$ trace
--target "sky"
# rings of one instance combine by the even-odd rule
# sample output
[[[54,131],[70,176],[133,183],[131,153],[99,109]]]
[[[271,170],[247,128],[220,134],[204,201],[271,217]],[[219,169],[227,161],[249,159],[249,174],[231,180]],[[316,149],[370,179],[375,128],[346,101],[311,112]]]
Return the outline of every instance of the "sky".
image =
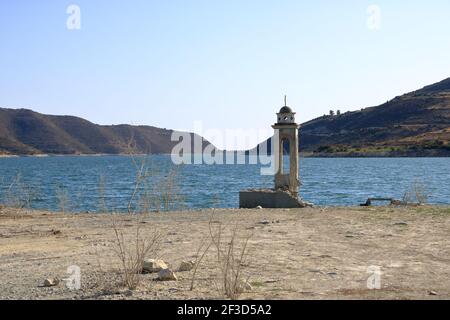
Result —
[[[381,104],[394,97],[450,77],[450,0],[386,0],[374,1],[356,0],[330,1],[270,0],[131,0],[127,1],[101,0],[18,0],[12,1],[0,0],[0,107],[32,109],[41,113],[78,116],[99,124],[133,124],[199,132],[221,148],[247,148],[245,138],[232,142],[218,136],[228,130],[259,130],[262,139],[269,136],[285,94],[289,104],[297,113],[297,122],[304,122],[337,109],[343,112]]]

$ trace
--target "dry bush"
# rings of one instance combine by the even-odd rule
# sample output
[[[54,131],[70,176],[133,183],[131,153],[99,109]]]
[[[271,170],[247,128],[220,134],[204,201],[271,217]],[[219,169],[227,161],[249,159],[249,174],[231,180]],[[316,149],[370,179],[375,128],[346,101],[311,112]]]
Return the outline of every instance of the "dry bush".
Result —
[[[150,170],[151,165],[149,163],[148,157],[142,158],[134,161],[135,165],[139,160],[139,164],[135,167],[137,172],[133,190],[128,203],[128,213],[130,214],[139,212],[142,213],[147,213],[153,211],[169,211],[182,208],[185,200],[181,194],[178,182],[179,176],[179,171],[177,167],[172,167],[166,172],[157,172],[154,170]]]
[[[120,263],[120,269],[124,284],[128,289],[133,290],[138,286],[140,282],[144,260],[149,256],[154,257],[158,251],[161,237],[160,233],[155,230],[149,233],[146,233],[151,235],[144,238],[141,234],[140,225],[141,224],[137,218],[136,225],[134,234],[128,235],[124,235],[124,227],[119,226],[116,220],[113,218],[114,241],[115,239],[113,250]]]
[[[180,167],[173,166],[168,171],[167,175],[163,175],[159,177],[158,188],[157,192],[161,200],[161,207],[163,211],[167,211],[181,209],[184,207],[184,198],[181,194],[180,188],[178,183],[180,178],[180,174],[179,173]]]
[[[426,188],[423,183],[419,182],[418,180],[414,180],[414,181],[409,189],[405,191],[402,201],[406,204],[426,204],[428,200],[429,194],[426,189]]]
[[[136,198],[139,194],[142,188],[144,183],[148,178],[151,174],[149,169],[148,160],[148,156],[138,157],[134,151],[136,149],[132,146],[132,142],[130,142],[128,148],[128,153],[131,158],[133,164],[136,172],[135,180],[132,193],[131,194],[127,205],[128,213],[131,214],[135,213],[135,209],[133,208],[133,204],[137,201]]]
[[[157,252],[161,241],[161,235],[156,229],[150,232],[146,232],[147,237],[141,236],[141,215],[136,215],[140,212],[149,212],[153,210],[159,210],[161,203],[165,203],[164,207],[168,208],[174,195],[175,175],[170,173],[167,182],[163,183],[159,180],[156,184],[154,180],[155,174],[150,168],[152,168],[149,155],[137,156],[135,141],[131,138],[127,149],[135,170],[135,177],[133,189],[128,200],[127,207],[128,214],[135,215],[136,222],[135,231],[133,236],[128,236],[123,232],[124,228],[118,225],[116,217],[112,215],[113,222],[112,227],[114,234],[114,253],[120,263],[120,270],[124,284],[128,289],[133,290],[139,285],[144,261],[148,257],[156,257]],[[104,181],[102,178],[99,183],[100,198],[104,201],[100,203],[101,207],[107,208],[104,199]],[[160,194],[165,194],[164,198]]]
[[[100,175],[99,179],[98,188],[99,198],[99,202],[98,211],[102,213],[106,213],[107,211],[107,209],[105,197],[105,179],[103,175]]]
[[[7,207],[19,210],[30,209],[33,201],[37,199],[39,191],[36,187],[32,187],[23,182],[20,172],[13,179],[6,190],[4,197],[4,205]]]
[[[422,183],[415,181],[412,188],[414,194],[416,199],[419,204],[426,204],[428,200],[429,194],[425,187]]]
[[[237,224],[232,227],[231,234],[226,235],[226,228],[220,223],[214,228],[213,223],[210,221],[210,232],[211,240],[216,251],[216,255],[219,272],[219,279],[218,288],[220,293],[226,297],[233,300],[238,299],[244,290],[243,285],[248,282],[248,277],[246,274],[245,270],[248,264],[249,253],[248,248],[249,241],[252,237],[252,233],[241,234],[241,233]]]
[[[195,282],[198,269],[201,263],[205,257],[207,253],[213,244],[209,235],[205,235],[201,240],[195,256],[194,266],[191,279],[190,290],[191,292],[194,288],[194,284]]]
[[[139,212],[144,213],[161,210],[166,211],[174,210],[183,207],[184,199],[181,195],[179,185],[179,166],[173,166],[166,172],[157,172],[153,164],[149,155],[138,156],[136,150],[135,143],[132,138],[127,146],[128,154],[131,158],[136,174],[133,189],[128,202],[127,208],[130,215]]]
[[[56,191],[55,193],[58,203],[58,205],[60,212],[65,213],[69,203],[69,197],[68,192],[65,186],[63,185],[59,185],[56,187]]]

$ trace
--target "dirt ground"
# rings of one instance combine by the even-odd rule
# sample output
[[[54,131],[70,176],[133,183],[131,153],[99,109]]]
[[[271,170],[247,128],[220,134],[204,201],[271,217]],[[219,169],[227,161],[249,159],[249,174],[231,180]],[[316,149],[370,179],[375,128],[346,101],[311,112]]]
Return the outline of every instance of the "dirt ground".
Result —
[[[243,272],[252,287],[239,297],[245,299],[450,299],[450,207],[414,207],[410,208],[374,207],[370,208],[333,208],[237,210],[223,209],[186,212],[154,213],[137,217],[124,215],[115,218],[126,236],[134,236],[138,225],[143,236],[151,236],[157,230],[161,235],[160,249],[157,254],[175,270],[182,260],[194,260],[200,244],[207,242],[210,231],[219,226],[226,228],[223,238],[225,244],[231,240],[231,230],[237,230],[237,242],[249,235],[248,253]],[[212,246],[199,266],[193,291],[189,289],[193,272],[176,272],[179,281],[155,281],[156,274],[144,274],[137,290],[129,291],[122,284],[119,260],[114,252],[115,242],[112,215],[88,214],[75,215],[45,212],[16,212],[0,209],[0,299],[209,299],[222,298],[216,248]],[[67,278],[67,268],[74,265],[81,267],[81,290],[70,290],[64,282],[54,287],[42,287],[44,280],[51,277]],[[374,277],[374,267],[379,267],[381,289],[368,289],[367,280]]]

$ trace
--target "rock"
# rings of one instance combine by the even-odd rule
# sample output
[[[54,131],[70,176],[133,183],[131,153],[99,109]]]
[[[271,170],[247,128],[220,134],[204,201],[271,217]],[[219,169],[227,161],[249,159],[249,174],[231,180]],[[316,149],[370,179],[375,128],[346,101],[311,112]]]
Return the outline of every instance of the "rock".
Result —
[[[308,271],[312,273],[324,273],[319,269],[309,269]]]
[[[262,206],[257,206],[256,209],[260,209],[259,210],[263,209]]]
[[[149,259],[145,259],[143,263],[142,270],[145,273],[155,273],[168,268],[167,264],[162,260]]]
[[[431,295],[436,296],[437,294],[437,292],[433,291],[429,291],[429,295]]]
[[[267,220],[263,220],[259,222],[259,224],[266,225],[268,225],[270,222]]]
[[[58,278],[47,278],[49,279],[45,279],[43,285],[45,287],[53,287],[59,285],[60,281]]]
[[[253,288],[250,283],[246,282],[248,281],[241,280],[238,287],[238,290],[240,293],[249,292],[253,290]]]
[[[54,230],[53,228],[50,232],[54,235],[59,235],[63,233],[59,230]]]
[[[133,291],[129,290],[126,290],[124,293],[124,294],[126,297],[130,297],[133,296]]]
[[[170,269],[166,268],[159,271],[157,280],[162,281],[177,281],[178,279],[175,273]]]
[[[194,268],[195,262],[193,261],[182,261],[178,269],[178,271],[183,272],[190,271]]]
[[[399,222],[394,223],[395,226],[406,226],[409,224],[403,221],[401,221]]]

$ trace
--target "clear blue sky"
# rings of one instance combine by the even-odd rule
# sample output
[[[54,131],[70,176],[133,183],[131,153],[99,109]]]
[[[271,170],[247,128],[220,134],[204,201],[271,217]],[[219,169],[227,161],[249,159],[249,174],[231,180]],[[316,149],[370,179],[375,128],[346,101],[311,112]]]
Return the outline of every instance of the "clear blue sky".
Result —
[[[303,122],[326,113],[331,109],[352,110],[379,104],[395,96],[450,77],[450,0],[415,1],[379,1],[351,0],[344,1],[256,0],[170,0],[148,1],[77,0],[69,1],[43,0],[0,1],[0,107],[29,108],[43,113],[76,115],[100,124],[145,124],[168,128],[192,130],[194,121],[201,120],[205,128],[268,128],[275,120],[275,113],[282,105],[284,93],[288,95],[288,102],[297,112],[298,121]],[[81,30],[68,30],[66,9],[72,3],[81,8]],[[380,30],[370,30],[367,25],[367,7],[374,3],[381,9]]]

